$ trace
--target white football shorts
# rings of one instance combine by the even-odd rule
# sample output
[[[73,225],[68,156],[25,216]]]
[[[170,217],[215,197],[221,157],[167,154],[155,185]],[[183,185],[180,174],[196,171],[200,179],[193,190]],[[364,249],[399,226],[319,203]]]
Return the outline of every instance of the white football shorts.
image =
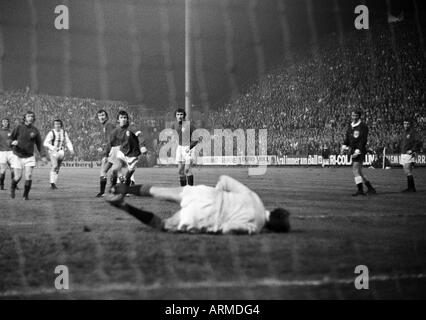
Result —
[[[112,146],[109,154],[108,157],[108,162],[113,164],[117,159],[117,153],[119,152],[120,148],[120,146],[114,146],[113,148]]]
[[[13,151],[0,151],[0,164],[11,164],[13,156]]]
[[[128,169],[128,170],[132,171],[136,169],[137,161],[138,163],[138,157],[129,157],[125,156],[123,152],[119,150],[118,150],[116,154],[116,159],[121,160],[125,165]]]
[[[189,146],[184,146],[178,145],[177,149],[176,150],[176,154],[175,161],[179,163],[185,163],[187,164],[192,162],[195,158],[194,147],[191,151],[189,148]]]
[[[401,154],[400,161],[400,163],[401,165],[414,163],[415,161],[415,159],[413,155],[407,154]]]
[[[34,167],[36,166],[36,162],[35,157],[34,155],[30,157],[26,158],[21,158],[19,157],[15,154],[14,153],[12,159],[11,163],[11,167],[15,169],[22,169],[25,167]]]

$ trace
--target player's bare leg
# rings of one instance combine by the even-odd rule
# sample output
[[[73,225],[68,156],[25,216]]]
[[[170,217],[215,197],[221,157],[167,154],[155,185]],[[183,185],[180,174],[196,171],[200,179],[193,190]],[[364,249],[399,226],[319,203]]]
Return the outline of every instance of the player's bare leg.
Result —
[[[363,175],[362,168],[362,164],[360,164],[359,169],[359,173],[361,176],[363,180],[363,182],[366,186],[368,190],[367,189],[367,194],[369,195],[373,195],[377,194],[376,190],[375,189],[371,184],[370,182],[364,174]]]
[[[100,182],[100,192],[95,196],[97,197],[101,197],[104,195],[107,183],[107,174],[110,169],[111,169],[112,165],[110,162],[108,162],[107,158],[103,158],[102,161],[101,165]]]
[[[365,195],[364,191],[363,190],[363,179],[360,172],[360,167],[363,165],[358,162],[353,162],[352,167],[353,174],[354,176],[354,180],[357,187],[357,189],[356,193],[352,194],[352,196]]]
[[[0,190],[4,190],[4,184],[6,171],[7,165],[5,164],[0,164]]]
[[[15,197],[15,192],[17,188],[17,184],[18,184],[22,177],[22,169],[16,168],[11,169],[14,171],[14,176],[11,182],[11,194],[10,194],[12,199],[16,198]]]
[[[365,195],[364,191],[363,190],[363,182],[367,187],[368,189],[367,194],[376,194],[376,191],[366,177],[363,175],[362,170],[362,162],[353,162],[352,169],[354,177],[355,183],[357,186],[357,192],[353,194],[353,196],[364,195]]]
[[[125,176],[126,172],[127,172],[125,163],[121,160],[117,159],[112,167],[112,171],[110,179],[111,181],[110,192],[112,191],[119,181],[120,179],[120,182],[125,182]]]
[[[404,172],[407,177],[407,189],[403,190],[404,193],[412,192],[416,192],[415,184],[414,182],[414,178],[412,174],[413,164],[411,163],[405,163],[404,165],[403,163],[403,168]]]
[[[32,177],[33,167],[28,166],[24,168],[24,173],[25,183],[23,197],[24,200],[29,200],[29,194],[32,184]]]

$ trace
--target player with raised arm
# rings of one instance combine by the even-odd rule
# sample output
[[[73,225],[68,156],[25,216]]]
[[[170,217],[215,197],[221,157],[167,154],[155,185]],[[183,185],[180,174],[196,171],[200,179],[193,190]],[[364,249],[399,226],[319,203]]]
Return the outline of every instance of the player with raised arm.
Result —
[[[191,169],[194,159],[194,155],[193,148],[197,145],[198,141],[192,142],[191,141],[192,134],[195,129],[190,123],[190,121],[185,121],[186,113],[184,109],[180,108],[175,111],[176,121],[172,125],[171,129],[177,130],[178,136],[178,146],[176,150],[176,161],[178,164],[178,171],[180,183],[181,186],[190,185],[194,185],[194,179],[193,174]]]
[[[104,135],[103,140],[103,145],[98,150],[102,152],[103,156],[101,161],[100,182],[100,190],[96,197],[101,197],[104,195],[107,183],[107,176],[108,172],[111,168],[115,159],[115,154],[118,149],[118,145],[111,146],[110,142],[110,138],[112,131],[117,127],[108,121],[109,117],[107,111],[102,109],[97,112],[97,117],[99,122],[102,126],[102,130]]]
[[[11,161],[11,165],[14,171],[14,177],[11,184],[11,198],[14,199],[15,195],[16,186],[22,177],[22,172],[24,171],[25,184],[23,196],[24,200],[28,200],[29,193],[32,185],[32,174],[33,170],[36,165],[36,160],[34,154],[34,145],[36,146],[42,158],[42,162],[47,162],[45,150],[42,144],[42,140],[39,131],[33,124],[36,120],[34,112],[28,111],[24,116],[24,122],[16,127],[12,132],[9,138],[10,144],[13,149],[13,155]]]
[[[11,147],[9,143],[9,137],[11,133],[10,126],[10,121],[7,117],[1,120],[0,137],[0,190],[4,190],[4,185],[7,167],[11,167],[11,161],[13,156],[13,152]],[[13,179],[14,175],[12,168],[11,171],[11,179]]]
[[[112,170],[112,187],[114,187],[120,177],[120,181],[129,185],[130,185],[132,177],[135,171],[137,163],[141,154],[146,154],[147,152],[144,141],[139,132],[138,136],[129,128],[130,124],[129,114],[124,110],[120,110],[117,116],[119,127],[114,130],[111,134],[111,143],[117,142],[119,145],[119,149],[117,152],[115,161]]]
[[[412,128],[411,120],[405,119],[403,122],[403,129],[400,136],[400,149],[401,155],[400,162],[407,177],[407,189],[405,189],[401,192],[407,193],[412,192],[416,192],[416,189],[413,175],[412,173],[415,161],[415,153],[419,151],[421,143],[418,138],[417,134],[413,127]]]
[[[368,127],[361,119],[361,110],[354,110],[351,114],[351,122],[347,130],[344,142],[341,148],[341,153],[350,153],[352,161],[352,169],[357,190],[352,196],[365,195],[363,188],[363,182],[368,188],[367,194],[371,195],[376,194],[376,191],[366,177],[362,172],[362,167],[367,151],[366,147],[368,136]]]
[[[53,190],[57,189],[56,183],[58,178],[59,170],[65,155],[65,145],[72,156],[74,152],[73,146],[66,131],[63,128],[63,123],[61,119],[57,119],[53,121],[54,128],[46,135],[44,142],[44,147],[48,150],[50,158],[51,163],[50,180],[50,188]]]
[[[215,187],[201,185],[170,188],[147,185],[137,185],[129,187],[124,184],[116,185],[115,194],[109,195],[106,199],[110,204],[130,214],[140,221],[149,226],[163,231],[178,232],[226,234],[257,234],[264,228],[277,232],[290,232],[289,212],[281,207],[271,211],[265,210],[263,203],[257,194],[238,181],[228,176],[223,175],[219,179]],[[180,203],[180,210],[168,219],[161,219],[153,213],[135,207],[124,202],[124,196],[127,192],[139,196],[153,197],[164,200]]]

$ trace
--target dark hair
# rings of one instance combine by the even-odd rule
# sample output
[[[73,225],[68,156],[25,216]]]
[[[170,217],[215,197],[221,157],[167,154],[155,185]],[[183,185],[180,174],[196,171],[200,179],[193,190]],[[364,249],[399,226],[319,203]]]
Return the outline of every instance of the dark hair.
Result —
[[[130,120],[129,114],[125,111],[123,110],[120,110],[117,115],[117,120],[118,120],[120,115],[122,116],[126,116],[127,118],[129,122]]]
[[[180,108],[176,109],[175,113],[175,117],[177,113],[183,113],[184,119],[186,118],[186,112],[183,108]]]
[[[26,115],[31,114],[34,116],[34,122],[36,120],[35,113],[32,111],[28,111],[24,114],[23,119],[24,123],[26,119]]]
[[[270,212],[269,220],[266,222],[265,227],[272,231],[277,232],[289,232],[290,230],[289,215],[291,214],[285,209],[281,208],[277,208]]]
[[[63,127],[63,121],[59,119],[55,119],[53,122],[53,123],[58,122],[60,123],[62,129]]]
[[[97,115],[102,114],[100,113],[105,113],[106,117],[109,118],[109,116],[106,110],[102,109],[100,109],[99,111],[98,109]]]

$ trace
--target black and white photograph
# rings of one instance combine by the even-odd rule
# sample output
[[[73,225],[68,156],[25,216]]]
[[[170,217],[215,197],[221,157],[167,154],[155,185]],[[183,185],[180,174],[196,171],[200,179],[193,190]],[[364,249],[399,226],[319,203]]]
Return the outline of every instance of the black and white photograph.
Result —
[[[299,300],[426,300],[426,2],[415,0],[0,0],[0,300],[117,300],[164,301],[156,311],[161,319],[239,316],[243,317],[266,316],[266,301]]]

